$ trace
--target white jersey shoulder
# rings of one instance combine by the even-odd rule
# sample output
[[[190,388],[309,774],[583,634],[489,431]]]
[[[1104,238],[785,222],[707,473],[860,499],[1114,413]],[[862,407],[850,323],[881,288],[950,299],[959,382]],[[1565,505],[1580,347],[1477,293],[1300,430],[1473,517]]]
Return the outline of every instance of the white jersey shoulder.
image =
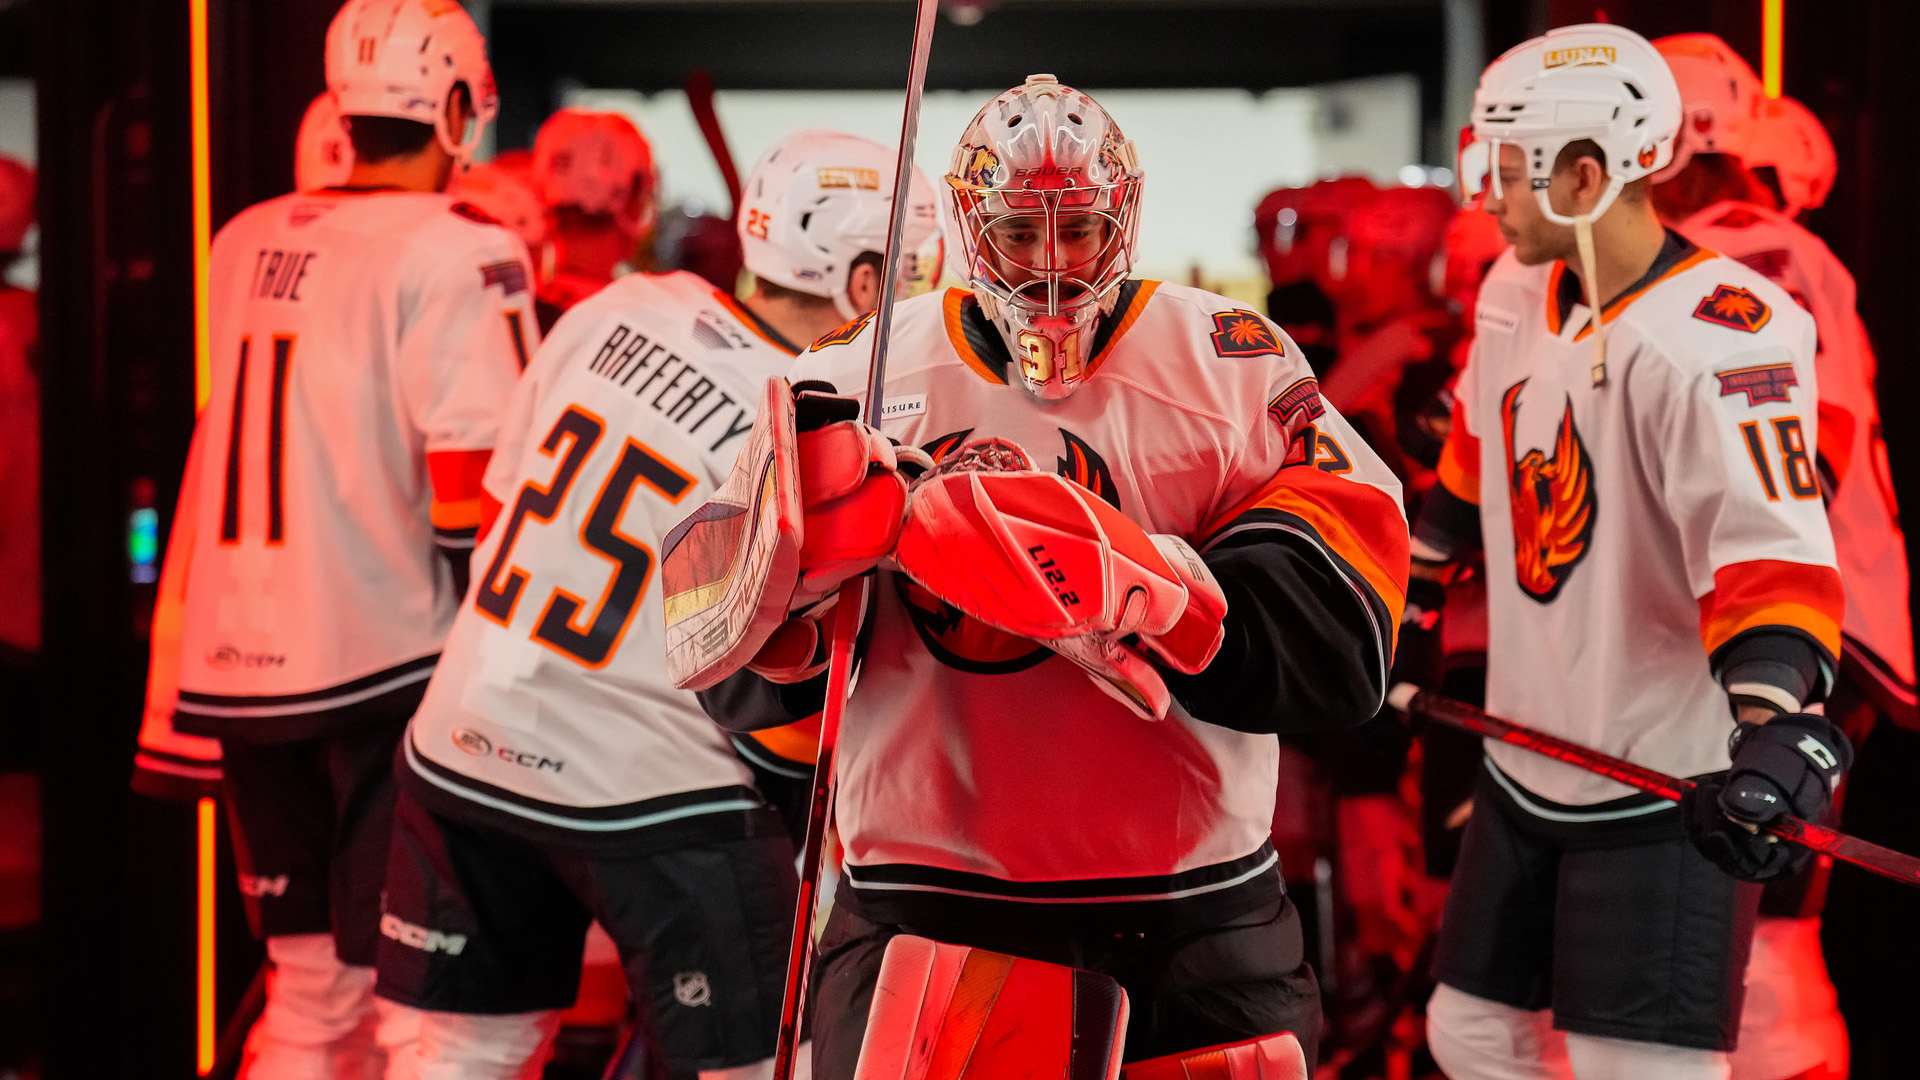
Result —
[[[473,557],[474,586],[453,627],[440,666],[411,725],[406,754],[416,782],[526,822],[582,833],[619,832],[668,822],[687,823],[757,806],[747,771],[691,693],[674,688],[664,664],[664,627],[655,562],[663,536],[723,479],[753,422],[752,406],[767,378],[785,373],[794,352],[741,306],[689,273],[625,276],[567,312],[555,325],[514,395],[486,485],[503,509]]]
[[[500,414],[533,338],[529,265],[513,234],[462,215],[447,195],[377,192],[284,196],[251,208],[224,227],[214,242],[209,277],[211,396],[195,440],[206,456],[191,505],[200,535],[184,600],[179,710],[184,723],[205,731],[271,724],[281,737],[387,707],[426,681],[457,602],[449,568],[437,553],[428,459],[437,452],[485,453],[493,444]]]

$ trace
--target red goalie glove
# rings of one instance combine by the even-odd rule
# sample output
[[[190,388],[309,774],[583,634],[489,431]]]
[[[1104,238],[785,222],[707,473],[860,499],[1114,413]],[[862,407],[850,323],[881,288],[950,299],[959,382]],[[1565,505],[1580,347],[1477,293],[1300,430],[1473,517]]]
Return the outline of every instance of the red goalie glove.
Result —
[[[1147,719],[1163,718],[1171,702],[1163,680],[1136,644],[1152,652],[1167,666],[1190,675],[1204,669],[1221,646],[1226,598],[1196,552],[1180,537],[1149,533],[1101,499],[1062,477],[1024,467],[1002,472],[993,466],[1028,464],[1018,449],[997,441],[985,449],[970,447],[915,488],[894,558],[903,572],[949,605],[990,626],[1037,640],[1088,670],[1101,688]]]

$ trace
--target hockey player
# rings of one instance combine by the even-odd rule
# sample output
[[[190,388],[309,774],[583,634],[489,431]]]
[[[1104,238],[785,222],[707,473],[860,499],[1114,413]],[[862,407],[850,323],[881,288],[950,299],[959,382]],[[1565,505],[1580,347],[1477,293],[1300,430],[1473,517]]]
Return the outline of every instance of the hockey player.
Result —
[[[533,177],[549,213],[553,266],[542,278],[538,307],[543,331],[551,327],[561,313],[633,267],[641,240],[653,223],[658,182],[651,147],[633,123],[620,114],[565,107],[546,119],[535,138]]]
[[[723,732],[665,675],[660,577],[653,564],[668,528],[725,476],[753,421],[762,383],[787,369],[803,344],[878,301],[894,154],[866,140],[816,129],[782,139],[750,173],[740,231],[756,291],[740,303],[690,273],[624,276],[563,316],[519,387],[486,487],[503,512],[474,555],[476,583],[405,743],[402,790],[389,870],[379,993],[428,1011],[423,1031],[426,1076],[472,1078],[536,1076],[564,1006],[572,1002],[587,921],[597,918],[618,944],[637,998],[673,1076],[756,1077],[771,1067],[795,885],[792,842]],[[920,244],[938,227],[932,189],[921,179],[914,185],[906,241]]]
[[[1735,881],[1788,871],[1797,854],[1750,828],[1784,812],[1818,819],[1852,752],[1833,724],[1804,710],[1824,698],[1838,650],[1842,597],[1813,467],[1817,430],[1812,320],[1764,277],[1662,228],[1647,198],[1647,177],[1668,163],[1683,111],[1672,75],[1650,43],[1617,25],[1563,27],[1510,50],[1485,70],[1473,105],[1474,142],[1462,152],[1463,175],[1515,248],[1495,264],[1477,298],[1475,334],[1439,476],[1416,527],[1416,572],[1426,577],[1485,543],[1489,602],[1488,709],[1522,723],[1701,783],[1682,806],[1631,793],[1609,780],[1493,742],[1488,753],[1443,919],[1427,1025],[1434,1058],[1454,1080],[1527,1076],[1725,1078],[1737,1026],[1757,888]]]
[[[1337,317],[1329,291],[1334,288],[1336,267],[1344,273],[1347,221],[1375,192],[1375,186],[1364,177],[1348,176],[1321,180],[1305,187],[1277,189],[1265,196],[1255,210],[1256,247],[1267,268],[1271,287],[1267,300],[1267,315],[1293,338],[1315,370],[1325,373],[1337,332]]]
[[[527,172],[515,169],[497,158],[492,162],[473,166],[457,179],[452,193],[462,200],[478,208],[513,231],[525,244],[532,264],[538,267],[544,262],[547,249],[546,241],[548,226],[545,207]]]
[[[515,236],[441,192],[496,111],[483,38],[459,6],[425,0],[351,0],[332,20],[325,49],[328,86],[348,124],[356,163],[345,187],[272,199],[240,213],[215,237],[210,274],[212,400],[197,426],[180,507],[195,518],[181,613],[176,723],[182,732],[220,738],[242,890],[274,966],[265,1009],[249,1038],[244,1073],[260,1077],[361,1075],[368,1052],[378,902],[393,796],[391,761],[400,734],[431,674],[459,597],[479,515],[479,480],[519,367],[517,334],[528,331],[531,273]],[[378,1040],[396,1051],[407,1043],[405,1010],[387,1008]]]
[[[1131,1060],[1291,1030],[1311,1049],[1319,1028],[1317,993],[1270,841],[1278,732],[1357,724],[1378,708],[1403,591],[1406,541],[1396,481],[1323,399],[1298,349],[1263,317],[1209,292],[1132,277],[1142,172],[1134,149],[1099,103],[1041,74],[987,103],[963,135],[949,173],[971,286],[909,300],[896,309],[881,430],[842,421],[799,437],[800,470],[837,472],[834,443],[889,466],[888,439],[919,447],[952,470],[913,496],[918,528],[872,517],[868,529],[827,530],[830,542],[873,552],[955,531],[910,571],[880,570],[860,674],[840,736],[837,823],[847,862],[819,948],[812,1016],[816,1076],[852,1076],[883,951],[905,926],[926,937],[1108,972],[1132,995]],[[1077,587],[1096,590],[1103,569],[1134,579],[1139,590],[1185,600],[1184,632],[1133,648],[1107,620],[1073,623],[1085,636],[1043,644],[1009,620],[1078,602],[1037,587],[981,592],[974,585],[1027,556],[995,547],[985,522],[941,501],[967,482],[966,465],[1026,459],[1041,469],[1010,474],[1032,500],[993,509],[1001,520],[1097,515],[1118,549],[1172,552],[1152,572],[1097,561]],[[827,679],[819,664],[780,665],[763,649],[755,663],[702,692],[707,711],[736,731],[787,724],[821,709]],[[866,380],[872,329],[864,318],[818,341],[793,367],[799,408],[846,416]],[[802,582],[859,571],[860,560],[804,564]],[[766,610],[787,611],[792,583],[767,580]]]

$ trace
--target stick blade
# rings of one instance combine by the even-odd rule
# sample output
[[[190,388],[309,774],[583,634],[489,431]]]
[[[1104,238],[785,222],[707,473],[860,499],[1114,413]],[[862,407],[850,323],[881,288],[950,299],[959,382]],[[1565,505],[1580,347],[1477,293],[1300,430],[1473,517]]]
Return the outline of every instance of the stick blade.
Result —
[[[1117,1080],[1128,1011],[1126,992],[1114,980],[1100,974],[984,950],[903,935],[888,942],[854,1080]]]

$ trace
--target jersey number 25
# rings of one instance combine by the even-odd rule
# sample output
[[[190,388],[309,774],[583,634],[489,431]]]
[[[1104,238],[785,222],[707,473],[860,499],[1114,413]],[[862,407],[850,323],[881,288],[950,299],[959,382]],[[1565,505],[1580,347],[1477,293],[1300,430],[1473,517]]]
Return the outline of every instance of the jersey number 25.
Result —
[[[654,565],[654,552],[646,544],[620,532],[618,525],[639,482],[670,503],[678,503],[694,485],[693,478],[640,442],[628,437],[588,512],[579,536],[584,546],[614,564],[613,576],[589,611],[587,601],[556,586],[550,594],[532,633],[534,639],[590,668],[606,665],[639,605]],[[528,521],[550,522],[559,511],[581,469],[605,433],[605,421],[575,404],[564,412],[541,444],[543,454],[561,457],[551,480],[544,485],[530,479],[519,491],[506,521],[498,549],[474,591],[477,610],[504,626],[509,624],[528,582],[528,572],[509,563],[514,545]]]

